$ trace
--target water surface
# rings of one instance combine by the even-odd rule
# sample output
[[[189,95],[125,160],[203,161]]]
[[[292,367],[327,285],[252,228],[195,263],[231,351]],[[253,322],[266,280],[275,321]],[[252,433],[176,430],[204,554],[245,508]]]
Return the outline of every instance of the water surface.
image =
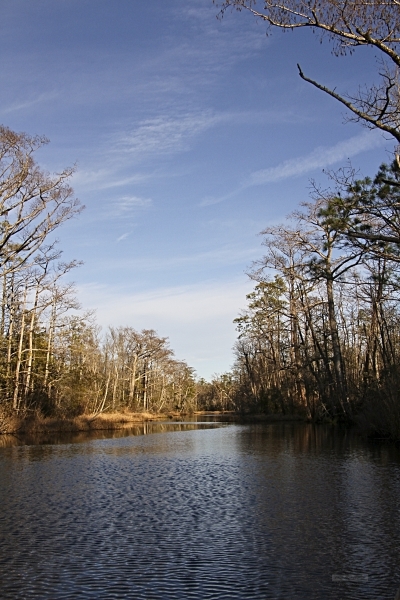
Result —
[[[400,582],[399,547],[400,521],[400,454],[397,446],[367,443],[345,430],[294,423],[241,425],[235,424],[156,423],[144,429],[90,433],[90,437],[61,437],[42,440],[4,439],[0,454],[0,597],[6,599],[208,599],[393,599]]]

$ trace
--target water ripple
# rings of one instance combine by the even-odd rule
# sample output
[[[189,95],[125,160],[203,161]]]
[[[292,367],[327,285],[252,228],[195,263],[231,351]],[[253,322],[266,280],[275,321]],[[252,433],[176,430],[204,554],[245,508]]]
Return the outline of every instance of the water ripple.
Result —
[[[0,449],[0,597],[5,600],[133,599],[143,600],[264,599],[393,599],[400,577],[397,546],[400,530],[400,458],[397,449],[369,446],[345,433],[310,426],[234,425],[223,428],[166,432],[156,435],[100,439],[78,444],[19,446]]]

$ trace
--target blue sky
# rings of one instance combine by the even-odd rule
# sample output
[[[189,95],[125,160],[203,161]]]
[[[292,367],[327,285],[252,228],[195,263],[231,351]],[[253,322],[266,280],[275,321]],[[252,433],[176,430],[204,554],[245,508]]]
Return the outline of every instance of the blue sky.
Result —
[[[259,231],[280,221],[308,197],[310,179],[328,183],[321,170],[340,168],[349,158],[363,175],[374,175],[380,163],[388,159],[394,143],[356,123],[344,123],[346,112],[340,105],[300,79],[295,65],[298,61],[307,75],[342,91],[356,92],[359,83],[372,81],[375,65],[374,53],[362,48],[351,57],[335,58],[327,41],[322,44],[311,32],[275,33],[267,39],[264,26],[244,13],[230,13],[220,22],[211,0],[32,0],[13,0],[2,4],[0,84],[0,120],[13,130],[46,135],[52,142],[37,155],[41,166],[53,172],[76,162],[78,169],[71,183],[87,210],[57,232],[66,259],[82,259],[85,264],[73,273],[83,308],[97,308],[98,323],[156,329],[161,336],[168,336],[178,358],[186,360],[202,377],[228,370],[233,360],[231,349],[236,336],[232,321],[246,304],[245,295],[253,288],[244,271],[263,253]]]

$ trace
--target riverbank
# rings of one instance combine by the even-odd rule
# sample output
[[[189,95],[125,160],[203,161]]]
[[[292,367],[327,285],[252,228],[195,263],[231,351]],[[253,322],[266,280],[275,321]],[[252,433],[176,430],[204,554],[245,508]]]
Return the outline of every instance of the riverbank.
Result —
[[[240,415],[240,417],[243,421],[248,422],[254,421],[259,422],[271,423],[282,422],[305,422],[308,420],[301,415],[297,415],[285,414],[287,415],[279,414],[253,414],[248,414]]]
[[[77,416],[72,418],[46,417],[36,414],[22,416],[10,415],[0,417],[0,434],[13,434],[17,433],[26,434],[49,432],[79,432],[101,430],[114,430],[123,428],[130,424],[137,424],[168,419],[181,419],[193,415],[177,412],[159,413],[141,412],[117,412],[113,413],[90,414]],[[306,420],[300,415],[264,414],[245,414],[232,411],[196,411],[192,414],[197,417],[201,416],[210,417],[218,416],[227,421],[258,422],[265,422],[269,423],[294,421],[301,422]]]
[[[226,411],[197,411],[193,413],[197,416],[219,416],[225,418],[223,419],[228,421],[255,422],[264,422],[268,423],[283,422],[307,422],[308,420],[304,416],[297,414],[271,414],[246,412]]]
[[[131,423],[134,424],[165,419],[170,419],[179,417],[181,413],[170,413],[166,414],[145,412],[129,412],[119,413],[114,413],[90,414],[77,416],[72,418],[65,418],[45,417],[35,414],[27,416],[18,417],[13,415],[9,416],[2,416],[0,419],[0,434],[13,434],[17,433],[28,434],[46,432],[73,432],[99,430],[110,430],[119,429]]]

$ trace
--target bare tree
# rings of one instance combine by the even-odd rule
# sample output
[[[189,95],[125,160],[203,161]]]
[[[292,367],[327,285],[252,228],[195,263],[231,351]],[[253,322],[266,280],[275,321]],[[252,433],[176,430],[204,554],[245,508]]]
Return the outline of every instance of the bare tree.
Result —
[[[399,48],[400,40],[400,4],[398,0],[285,0],[281,2],[274,0],[214,0],[214,4],[221,6],[220,17],[230,8],[248,11],[267,24],[267,32],[274,28],[285,30],[294,30],[300,28],[307,28],[329,38],[334,43],[334,54],[339,55],[354,51],[357,47],[368,46],[379,51],[378,72],[378,83],[360,88],[354,96],[339,93],[305,75],[299,64],[298,67],[300,77],[340,102],[353,113],[352,120],[361,121],[371,128],[377,128],[391,135],[400,143],[400,82],[399,78],[400,58]]]
[[[75,197],[73,191],[68,182],[74,172],[74,168],[68,168],[55,175],[51,175],[40,169],[34,159],[34,153],[49,141],[43,137],[32,137],[24,133],[16,133],[5,127],[0,125],[0,269],[5,270],[15,270],[27,263],[44,242],[48,235],[54,231],[59,225],[81,211],[83,207]]]

